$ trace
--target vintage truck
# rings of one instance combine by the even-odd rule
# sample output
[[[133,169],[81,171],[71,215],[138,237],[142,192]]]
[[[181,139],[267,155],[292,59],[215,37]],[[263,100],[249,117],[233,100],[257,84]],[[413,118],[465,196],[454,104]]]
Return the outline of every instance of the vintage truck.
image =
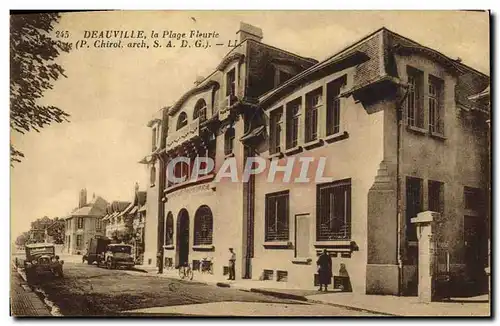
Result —
[[[106,268],[111,269],[115,269],[120,267],[124,267],[128,269],[133,268],[135,264],[135,260],[132,252],[133,248],[131,245],[125,244],[107,244],[106,251],[104,257],[104,261]]]
[[[22,264],[24,268],[27,280],[30,281],[37,279],[40,275],[47,274],[61,278],[63,277],[63,267],[64,261],[59,259],[59,256],[55,255],[55,248],[54,244],[46,243],[36,243],[34,244],[27,244],[25,247],[25,258]],[[20,261],[16,259],[16,265],[20,265]]]
[[[83,257],[83,262],[87,261],[87,264],[92,265],[95,261],[99,265],[104,258],[107,246],[111,243],[111,239],[104,237],[95,237],[90,240],[86,253]]]

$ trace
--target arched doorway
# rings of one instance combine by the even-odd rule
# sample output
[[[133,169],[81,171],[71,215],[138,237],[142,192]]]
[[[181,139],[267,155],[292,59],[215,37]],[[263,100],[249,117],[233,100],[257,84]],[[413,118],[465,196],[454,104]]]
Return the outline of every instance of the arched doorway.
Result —
[[[176,254],[177,266],[183,266],[189,262],[189,217],[188,213],[186,209],[182,209],[179,213],[177,219],[177,229]]]

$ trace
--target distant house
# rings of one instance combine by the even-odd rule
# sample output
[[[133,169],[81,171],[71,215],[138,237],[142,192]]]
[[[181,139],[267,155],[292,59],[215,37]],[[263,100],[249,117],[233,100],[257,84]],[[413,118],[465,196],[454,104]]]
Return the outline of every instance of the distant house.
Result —
[[[106,214],[103,219],[105,226],[105,236],[115,241],[128,243],[134,245],[136,258],[137,258],[144,253],[144,241],[146,205],[146,191],[139,191],[139,187],[136,183],[134,194],[132,201],[113,201],[106,209]]]
[[[87,193],[86,189],[82,189],[80,192],[78,207],[74,209],[74,211],[65,218],[65,241],[64,252],[72,254],[83,254],[86,248],[86,245],[91,238],[97,235],[104,235],[104,228],[102,224],[102,218],[106,213],[106,208],[108,204],[106,200],[99,196],[94,195],[91,201],[87,204]]]

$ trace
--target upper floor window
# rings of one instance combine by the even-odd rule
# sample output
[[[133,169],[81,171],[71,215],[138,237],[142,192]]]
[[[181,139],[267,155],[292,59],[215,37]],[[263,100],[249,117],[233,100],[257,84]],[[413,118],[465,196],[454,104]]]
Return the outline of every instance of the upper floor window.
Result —
[[[275,73],[274,86],[276,87],[283,83],[292,77],[292,74],[289,73],[283,69],[276,67],[275,69]]]
[[[301,98],[296,99],[290,102],[286,105],[286,148],[288,149],[296,147],[298,143],[299,124],[301,111]]]
[[[282,192],[274,193],[266,195],[265,208],[266,209],[265,216],[265,241],[285,241],[289,240],[289,191]]]
[[[233,69],[228,72],[226,76],[226,96],[232,96],[236,95],[236,75],[234,67]]]
[[[428,84],[429,90],[428,94],[429,110],[429,128],[430,132],[433,132],[443,134],[443,96],[444,82],[440,79],[429,74]]]
[[[84,227],[84,218],[82,217],[78,217],[77,222],[77,228],[79,229],[83,229]]]
[[[318,185],[317,188],[317,215],[316,219],[317,229],[317,241],[344,240],[350,239],[351,235],[351,179]]]
[[[101,230],[102,228],[102,222],[100,218],[96,218],[95,226],[96,230]]]
[[[225,134],[224,153],[225,155],[229,155],[233,153],[234,148],[235,132],[234,128],[233,127],[229,127],[226,131]]]
[[[327,85],[327,101],[326,124],[326,134],[327,136],[336,134],[340,132],[340,121],[341,105],[341,101],[339,96],[342,88],[345,84],[347,78],[344,76],[332,82]]]
[[[188,122],[187,115],[185,112],[181,112],[178,117],[176,130],[178,130],[187,125]]]
[[[156,176],[156,170],[155,166],[152,166],[150,170],[150,185],[151,187],[155,186]]]
[[[269,134],[270,139],[269,150],[271,154],[277,153],[281,151],[280,144],[281,146],[281,140],[282,118],[283,109],[279,108],[274,110],[270,114],[270,136]]]
[[[415,224],[411,223],[411,219],[417,216],[417,214],[423,211],[423,180],[419,178],[411,177],[407,177],[406,180],[406,234],[407,240],[412,241],[417,241],[417,237],[416,228]]]
[[[411,67],[407,67],[408,83],[408,92],[406,100],[406,106],[407,124],[411,126],[422,128],[424,127],[424,112],[423,89],[424,89],[423,82],[423,72]]]
[[[314,141],[318,139],[318,113],[322,104],[322,89],[321,87],[317,89],[307,94],[306,93],[305,124],[305,143],[309,142]]]
[[[152,151],[155,151],[157,148],[157,128],[153,128],[152,131]]]
[[[199,117],[199,121],[202,122],[206,120],[207,108],[206,102],[202,99],[200,99],[196,104],[194,110],[193,119],[198,119]]]

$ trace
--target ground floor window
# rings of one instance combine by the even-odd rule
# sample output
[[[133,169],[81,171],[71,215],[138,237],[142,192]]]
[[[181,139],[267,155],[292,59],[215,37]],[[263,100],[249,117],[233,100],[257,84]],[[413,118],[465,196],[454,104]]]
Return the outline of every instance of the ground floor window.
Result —
[[[351,239],[351,180],[347,179],[324,184],[317,185],[317,215],[316,219],[317,231],[316,237],[318,241],[325,241]]]
[[[83,241],[83,236],[81,235],[77,235],[76,240],[76,245],[77,249],[82,249]]]
[[[406,236],[408,241],[417,241],[416,224],[411,223],[411,219],[417,216],[417,214],[423,211],[423,180],[419,178],[411,177],[407,177],[406,180]]]
[[[289,190],[277,193],[267,194],[265,204],[266,208],[265,219],[265,241],[289,241]]]
[[[173,220],[173,216],[171,212],[170,211],[167,215],[166,224],[165,241],[165,245],[173,245],[173,231],[174,225]]]
[[[194,227],[194,245],[211,245],[213,240],[213,218],[211,210],[208,206],[204,205],[199,208],[198,209],[195,214]]]

